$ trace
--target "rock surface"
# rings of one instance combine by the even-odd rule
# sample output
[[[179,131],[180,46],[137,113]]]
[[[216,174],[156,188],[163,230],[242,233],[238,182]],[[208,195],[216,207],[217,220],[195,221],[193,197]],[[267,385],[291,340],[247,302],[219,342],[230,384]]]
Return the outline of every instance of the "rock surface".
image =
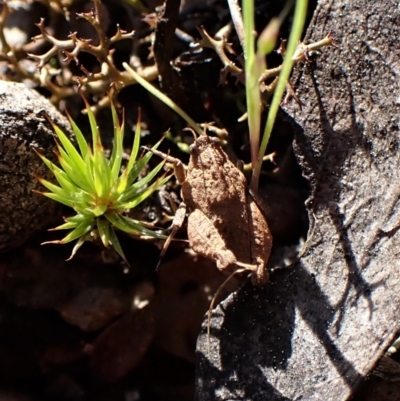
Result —
[[[27,88],[23,84],[0,81],[0,194],[0,251],[6,251],[14,248],[22,243],[35,232],[47,226],[54,221],[56,206],[55,202],[32,192],[32,190],[44,190],[33,174],[49,179],[53,177],[49,170],[35,153],[35,149],[54,161],[55,157],[53,151],[55,144],[53,137],[53,130],[45,116],[45,112],[57,124],[63,129],[68,131],[69,124],[50,102],[35,91]]]

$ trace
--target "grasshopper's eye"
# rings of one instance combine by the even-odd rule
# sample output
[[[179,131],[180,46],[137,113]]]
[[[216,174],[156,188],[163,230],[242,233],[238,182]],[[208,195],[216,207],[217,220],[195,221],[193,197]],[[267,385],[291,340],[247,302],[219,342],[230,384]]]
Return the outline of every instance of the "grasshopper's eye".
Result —
[[[194,153],[196,153],[198,149],[195,142],[193,143],[189,146],[189,150],[191,154]]]
[[[216,137],[210,137],[210,141],[214,144],[220,144],[220,139]]]
[[[216,261],[217,268],[221,270],[225,270],[229,265],[233,265],[236,264],[236,259],[235,255],[229,250],[225,249],[214,253],[213,257]]]

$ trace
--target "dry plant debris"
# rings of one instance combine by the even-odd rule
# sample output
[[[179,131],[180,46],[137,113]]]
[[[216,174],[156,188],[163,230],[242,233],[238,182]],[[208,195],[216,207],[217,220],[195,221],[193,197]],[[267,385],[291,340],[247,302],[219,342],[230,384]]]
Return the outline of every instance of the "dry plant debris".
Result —
[[[55,104],[66,98],[76,95],[78,88],[87,96],[96,95],[98,99],[92,111],[96,111],[110,104],[110,98],[115,101],[117,95],[122,88],[137,83],[126,71],[120,71],[114,63],[112,46],[119,41],[133,38],[134,31],[128,32],[124,31],[117,25],[115,34],[111,37],[107,37],[104,26],[101,0],[93,0],[93,9],[86,13],[76,13],[76,18],[85,19],[95,30],[97,38],[84,39],[77,36],[77,32],[70,32],[68,39],[64,40],[57,39],[46,28],[43,17],[37,25],[41,33],[32,38],[33,42],[18,48],[9,44],[4,34],[7,20],[12,10],[5,1],[0,16],[0,40],[1,50],[0,55],[3,60],[7,61],[13,72],[8,74],[8,79],[20,80],[27,79],[51,92],[51,101]],[[78,57],[82,53],[87,53],[95,57],[101,67],[97,73],[89,71],[79,62]],[[157,68],[155,64],[143,68],[139,67],[136,71],[147,80],[153,80],[157,78]],[[66,7],[71,2],[45,2],[52,8],[64,14],[68,20]],[[32,53],[31,48],[35,49],[35,44],[39,47],[45,42],[49,42],[52,47],[43,54]],[[83,73],[77,76],[69,66],[73,60]],[[26,62],[30,59],[35,60],[37,64],[36,69]],[[57,69],[53,64],[59,64]]]
[[[201,40],[195,43],[193,47],[197,48],[201,47],[214,49],[221,61],[223,65],[220,78],[220,84],[226,83],[227,77],[230,75],[234,76],[240,83],[245,84],[244,68],[235,64],[226,53],[234,54],[231,44],[226,40],[231,27],[231,23],[224,27],[216,34],[214,38],[209,35],[204,27],[200,27],[198,30],[201,36]],[[337,46],[334,42],[332,33],[328,33],[326,37],[319,41],[307,45],[303,42],[299,43],[293,59],[295,64],[308,61],[309,56],[325,46]],[[277,81],[283,65],[277,67],[265,70],[259,79],[260,91],[261,89],[263,103],[267,105],[271,96],[274,92]],[[285,43],[283,40],[278,51],[284,58],[285,54]],[[292,97],[295,93],[288,82],[289,93]]]

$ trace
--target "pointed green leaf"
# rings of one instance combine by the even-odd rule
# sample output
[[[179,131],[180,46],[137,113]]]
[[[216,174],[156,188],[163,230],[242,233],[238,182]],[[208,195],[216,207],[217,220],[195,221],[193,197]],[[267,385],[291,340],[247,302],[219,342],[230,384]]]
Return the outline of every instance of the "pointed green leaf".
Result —
[[[117,201],[125,206],[128,203],[134,200],[136,196],[141,195],[144,191],[148,190],[146,188],[139,190],[135,191],[131,191],[131,187],[127,192],[126,190],[126,197],[124,192],[123,196]],[[155,190],[161,187],[167,183],[173,175],[174,174],[169,174],[171,175],[163,176],[157,180],[157,187]]]
[[[82,173],[85,171],[83,159],[69,139],[58,126],[54,124],[53,127],[54,130],[63,147],[74,164],[81,172]]]
[[[76,167],[67,154],[61,147],[59,147],[60,155],[58,155],[58,160],[62,168],[68,176],[70,178],[71,182],[75,184],[75,185],[84,189],[87,191],[93,191],[92,187],[87,179],[87,175],[80,172]]]
[[[132,168],[130,172],[128,174],[127,168],[120,177],[120,181],[117,189],[118,193],[122,193],[128,187],[136,180],[140,173],[146,165],[151,158],[153,154],[151,152],[147,152]]]
[[[68,175],[61,169],[56,165],[44,156],[37,153],[42,160],[45,164],[53,173],[54,175],[54,171],[58,171],[60,174],[64,174],[66,176]]]
[[[123,217],[125,224],[131,226],[133,230],[137,230],[140,234],[140,236],[144,236],[154,238],[161,239],[165,239],[168,237],[167,236],[147,228],[141,222],[125,217]]]
[[[109,245],[109,238],[110,224],[108,220],[103,218],[98,218],[97,221],[97,226],[100,238],[103,244],[107,249]]]
[[[95,216],[99,216],[103,215],[106,211],[107,209],[107,205],[96,205],[93,209],[93,213]]]
[[[69,170],[65,171],[45,158],[41,158],[49,168],[52,171],[58,181],[58,177],[60,176],[67,180],[78,189],[82,188],[81,189],[87,192],[91,192],[92,188],[88,182],[85,175],[79,173],[74,175],[74,171],[69,165],[68,169]],[[74,179],[72,179],[71,174],[73,174]],[[63,165],[59,159],[60,164]],[[68,175],[67,171],[70,173]]]
[[[85,221],[80,224],[72,231],[65,237],[60,242],[64,244],[70,242],[78,238],[86,236],[93,228],[93,224],[89,224]]]
[[[107,188],[110,184],[110,174],[100,177],[103,174],[107,174],[106,163],[108,167],[108,162],[105,157],[100,135],[95,117],[91,109],[89,104],[84,96],[83,96],[90,125],[92,134],[92,142],[93,150],[92,161],[92,165],[90,168],[92,174],[94,186],[97,195],[102,196],[106,192]]]
[[[169,180],[171,176],[159,179],[143,191],[138,193],[131,201],[124,204],[123,203],[124,209],[129,209],[127,210],[134,208],[140,204],[143,201],[149,197],[152,193],[165,184],[165,182]]]
[[[92,141],[93,149],[97,143],[101,145],[101,140],[98,129],[97,123],[95,117],[87,100],[84,96],[82,96],[86,109],[91,129],[92,137]]]
[[[103,244],[106,248],[108,248],[110,239],[109,238],[110,224],[108,220],[103,218],[98,218],[97,221],[97,226],[100,238]]]
[[[112,115],[114,127],[114,141],[112,153],[110,159],[111,175],[111,179],[113,184],[117,182],[117,181],[121,166],[123,150],[123,140],[124,134],[123,127],[121,128],[116,109],[113,103],[111,103]]]
[[[71,180],[67,173],[61,169],[59,167],[43,156],[41,156],[41,158],[45,164],[52,172],[58,182],[62,187],[64,189],[68,192],[71,193],[79,189]]]
[[[130,233],[129,228],[130,227],[125,225],[121,215],[118,214],[114,212],[112,212],[104,215],[110,222],[113,225],[120,230],[126,232]]]
[[[53,193],[48,193],[46,192],[41,194],[49,198],[65,205],[70,207],[74,207],[72,205],[71,198],[67,196],[64,196]]]
[[[67,152],[63,149],[61,145],[57,143],[57,150],[58,152],[59,153],[55,152],[58,158],[58,160],[60,163],[61,165],[61,160],[66,165],[73,171],[74,169],[74,164],[70,158]]]
[[[165,160],[164,160],[158,165],[149,173],[139,181],[138,181],[132,185],[125,192],[124,190],[123,196],[120,201],[127,201],[139,191],[141,190],[149,184],[162,168],[165,164]]]
[[[73,248],[72,252],[69,258],[65,260],[67,261],[71,260],[75,255],[80,247],[82,246],[86,239],[86,236],[82,236],[84,237],[79,238],[77,242]]]
[[[71,216],[65,218],[64,220],[67,222],[71,222],[80,223],[85,220],[89,218],[85,215],[78,213],[78,214]]]
[[[83,160],[88,150],[88,146],[86,141],[80,129],[76,124],[72,118],[67,111],[67,116],[72,128],[77,140],[82,158]]]
[[[129,174],[136,161],[139,150],[140,145],[141,133],[141,129],[140,125],[141,121],[141,111],[139,108],[138,117],[138,118],[135,129],[134,141],[129,160],[128,164],[126,169],[128,174]]]
[[[117,253],[118,253],[128,266],[129,266],[129,264],[120,245],[119,241],[112,227],[110,227],[109,236],[109,240],[111,244]]]
[[[67,222],[63,224],[49,230],[50,231],[56,231],[70,229],[68,230],[74,229],[80,224],[77,222]]]
[[[153,155],[153,153],[149,151],[142,158],[129,168],[130,158],[126,171],[128,175],[128,177],[121,177],[121,187],[118,187],[118,192],[120,192],[121,194],[120,188],[124,188],[124,191],[127,186],[133,185],[132,184],[137,178],[142,170],[146,165],[149,161]],[[155,144],[152,148],[153,149],[157,149],[158,147],[161,143],[163,139],[163,138]],[[126,182],[124,181],[126,178]],[[123,186],[125,183],[125,187]]]
[[[77,202],[72,204],[73,209],[78,213],[88,218],[95,219],[94,208],[94,206],[89,204],[81,204]]]
[[[62,188],[45,179],[41,178],[38,177],[39,182],[46,188],[51,191],[51,192],[61,196],[66,196],[67,198],[69,194]]]
[[[72,195],[73,194],[81,190],[73,183],[72,183],[68,176],[61,170],[60,169],[58,170],[54,170],[53,173],[57,181],[64,190],[67,193]]]
[[[86,178],[90,184],[92,188],[92,193],[95,194],[94,174],[93,167],[93,157],[92,152],[90,147],[89,147],[85,158],[86,174]]]
[[[98,157],[97,164],[95,165],[97,172],[100,176],[100,178],[102,182],[102,188],[103,188],[101,193],[99,193],[99,196],[103,198],[108,198],[109,195],[111,191],[112,185],[112,173],[110,167],[109,162],[105,155],[103,151],[99,155]]]
[[[114,226],[120,230],[132,235],[141,236],[145,236],[164,239],[167,238],[165,235],[157,233],[145,227],[139,222],[135,220],[127,218],[127,217],[119,215],[116,213],[109,213],[105,215],[105,216]]]

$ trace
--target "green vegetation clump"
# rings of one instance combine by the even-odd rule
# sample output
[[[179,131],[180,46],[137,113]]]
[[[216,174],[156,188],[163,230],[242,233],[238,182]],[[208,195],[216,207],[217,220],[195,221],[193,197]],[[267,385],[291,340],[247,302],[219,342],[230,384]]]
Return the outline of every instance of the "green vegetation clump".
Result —
[[[53,230],[71,230],[63,240],[49,242],[63,244],[77,240],[71,256],[71,259],[94,229],[98,230],[99,236],[105,247],[111,245],[122,258],[127,262],[114,230],[116,228],[131,235],[143,238],[166,238],[161,234],[148,228],[144,222],[129,218],[125,215],[127,210],[134,208],[167,182],[170,176],[154,179],[164,165],[164,161],[158,164],[155,168],[142,178],[138,179],[153,154],[150,150],[138,159],[141,132],[139,120],[136,126],[134,142],[129,161],[121,174],[123,148],[124,122],[119,121],[115,107],[111,104],[114,127],[114,145],[109,159],[105,155],[95,117],[88,104],[85,100],[91,128],[92,138],[92,148],[86,141],[81,131],[72,118],[68,116],[78,144],[78,150],[58,126],[51,122],[55,132],[57,149],[56,153],[60,168],[44,156],[39,154],[43,161],[53,173],[59,185],[38,177],[38,181],[50,191],[39,193],[72,208],[77,213],[70,217],[65,218],[65,223]],[[152,149],[158,148],[158,142]]]

